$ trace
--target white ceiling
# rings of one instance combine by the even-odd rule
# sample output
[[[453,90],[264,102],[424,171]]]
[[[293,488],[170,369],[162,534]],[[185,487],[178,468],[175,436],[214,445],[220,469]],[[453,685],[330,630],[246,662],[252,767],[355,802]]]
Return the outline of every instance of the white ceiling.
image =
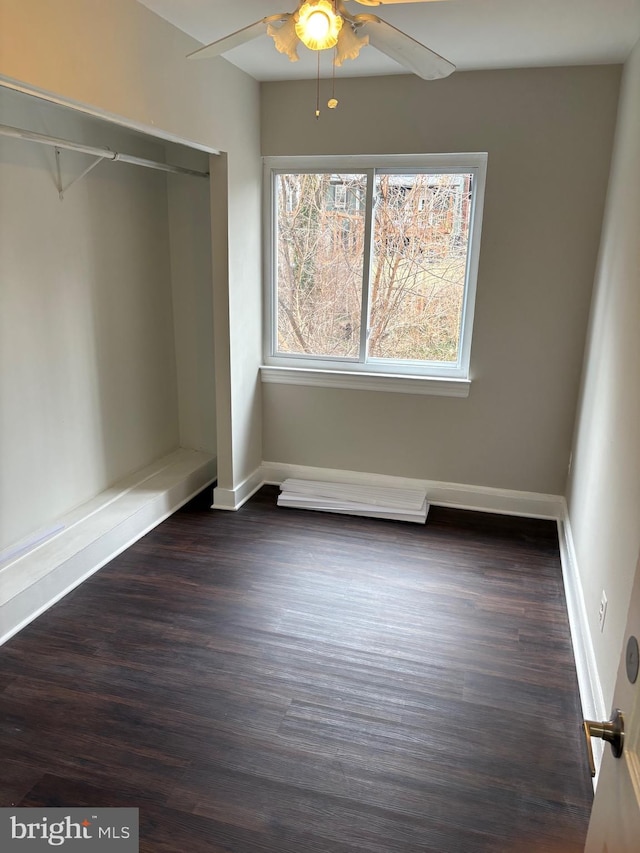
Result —
[[[624,61],[640,35],[640,0],[437,0],[430,2],[381,6],[374,10],[350,1],[346,5],[351,13],[373,12],[454,63],[459,70],[609,63]],[[138,0],[144,5],[203,44],[207,44],[268,15],[297,8],[296,0],[163,0]],[[295,63],[276,51],[271,38],[264,36],[225,54],[225,58],[260,81],[313,78],[316,74],[317,54],[300,45],[300,61]],[[406,72],[404,68],[368,45],[356,60],[347,62],[337,72],[337,76],[365,76]],[[322,53],[322,77],[331,74],[331,51]]]

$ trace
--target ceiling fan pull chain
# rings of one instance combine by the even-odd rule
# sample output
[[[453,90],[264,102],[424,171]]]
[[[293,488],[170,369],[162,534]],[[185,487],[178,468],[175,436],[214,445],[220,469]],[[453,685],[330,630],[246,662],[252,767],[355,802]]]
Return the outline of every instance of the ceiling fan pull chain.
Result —
[[[335,96],[335,87],[336,67],[337,53],[338,55],[337,44],[334,48],[334,55],[332,69],[332,96],[328,101],[327,105],[329,109],[334,109],[338,106],[338,101]]]
[[[317,53],[317,77],[316,100],[316,109],[315,113],[316,119],[319,119],[320,113],[320,50]]]

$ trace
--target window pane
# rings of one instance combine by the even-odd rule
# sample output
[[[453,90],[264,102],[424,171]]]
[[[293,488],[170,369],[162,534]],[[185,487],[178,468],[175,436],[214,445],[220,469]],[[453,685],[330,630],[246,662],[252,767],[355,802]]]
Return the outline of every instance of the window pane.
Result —
[[[458,361],[469,235],[472,183],[472,174],[377,174],[375,184],[375,206],[371,278],[369,358],[433,361],[454,363]]]
[[[277,174],[275,184],[277,217],[276,240],[277,264],[277,352],[286,353],[358,358],[361,314],[366,175],[327,174]]]

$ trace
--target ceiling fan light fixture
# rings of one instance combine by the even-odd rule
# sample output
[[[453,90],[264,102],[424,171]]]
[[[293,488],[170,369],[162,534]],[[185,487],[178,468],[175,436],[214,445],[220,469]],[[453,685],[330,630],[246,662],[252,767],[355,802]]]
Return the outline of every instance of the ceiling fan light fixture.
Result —
[[[309,49],[318,51],[334,47],[337,43],[339,34],[342,28],[343,18],[335,12],[332,3],[327,0],[312,0],[304,3],[299,9],[297,15],[298,19],[295,25],[295,30],[298,37]]]
[[[341,29],[339,34],[334,65],[338,67],[342,66],[343,62],[348,59],[356,59],[359,55],[362,48],[369,44],[369,35],[361,35],[350,25],[348,24]]]
[[[292,14],[282,25],[278,26],[270,23],[267,28],[267,34],[273,38],[276,49],[281,53],[287,55],[291,62],[299,61],[299,57],[297,53],[298,37],[296,32],[295,21]]]

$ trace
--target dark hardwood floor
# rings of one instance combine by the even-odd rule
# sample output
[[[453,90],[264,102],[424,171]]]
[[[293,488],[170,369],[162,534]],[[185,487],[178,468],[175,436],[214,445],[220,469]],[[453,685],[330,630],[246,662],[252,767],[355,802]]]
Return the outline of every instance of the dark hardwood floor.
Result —
[[[426,526],[276,508],[277,488],[267,486],[238,513],[210,512],[210,493],[199,497],[83,584],[0,649],[0,806],[134,806],[140,809],[141,851],[159,853],[514,853],[579,853],[583,848],[591,802],[591,785],[581,740],[581,719],[554,523],[432,508]]]

